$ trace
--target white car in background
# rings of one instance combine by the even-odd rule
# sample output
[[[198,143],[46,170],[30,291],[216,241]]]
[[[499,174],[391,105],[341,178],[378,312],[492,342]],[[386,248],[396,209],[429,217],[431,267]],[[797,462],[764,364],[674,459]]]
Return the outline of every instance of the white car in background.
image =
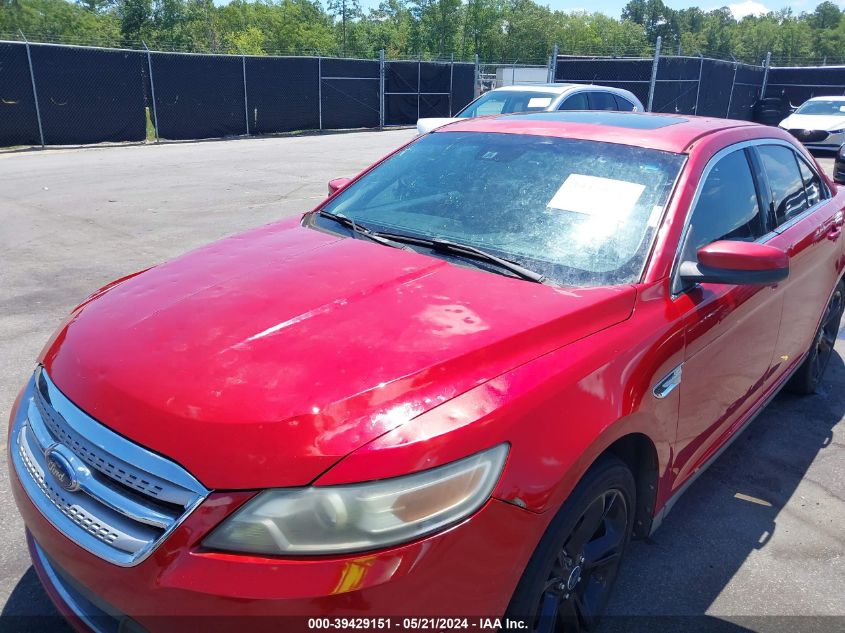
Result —
[[[825,96],[811,98],[802,104],[796,111],[781,122],[778,127],[786,130],[810,149],[816,149],[837,150],[845,141],[845,96]]]
[[[423,118],[418,120],[417,125],[418,134],[424,134],[444,125],[460,119],[488,115],[522,112],[569,110],[644,111],[643,105],[633,93],[623,89],[597,85],[562,83],[549,84],[510,85],[498,88],[485,93],[473,101],[451,118]]]

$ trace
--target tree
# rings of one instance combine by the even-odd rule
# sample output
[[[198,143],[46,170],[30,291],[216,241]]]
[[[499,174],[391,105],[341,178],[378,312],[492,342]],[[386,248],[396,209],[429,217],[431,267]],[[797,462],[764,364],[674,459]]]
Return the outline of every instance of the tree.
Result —
[[[834,29],[839,25],[842,13],[836,4],[829,1],[825,1],[818,5],[808,21],[813,28],[818,29]]]
[[[142,40],[142,31],[146,27],[152,16],[152,7],[151,0],[119,0],[117,11],[120,21],[120,30],[123,37],[127,42]]]
[[[108,9],[114,6],[116,0],[77,0],[78,4],[84,8],[92,12],[100,12]]]
[[[330,13],[336,17],[340,18],[341,37],[340,41],[341,47],[341,53],[344,54],[347,48],[348,41],[347,32],[347,26],[352,20],[361,16],[361,10],[359,0],[329,0],[327,7]]]
[[[664,4],[661,0],[630,0],[622,12],[622,20],[629,20],[644,27],[647,39],[653,43],[659,35],[662,39],[664,45],[670,45],[677,42],[679,38],[678,29],[675,12]]]

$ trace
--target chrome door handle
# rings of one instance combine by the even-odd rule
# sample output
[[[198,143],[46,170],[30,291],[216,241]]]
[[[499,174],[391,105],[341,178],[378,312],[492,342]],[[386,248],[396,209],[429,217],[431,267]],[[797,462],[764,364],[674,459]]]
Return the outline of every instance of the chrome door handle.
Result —
[[[683,363],[681,363],[655,385],[653,389],[653,395],[659,399],[664,399],[681,383],[683,370]]]

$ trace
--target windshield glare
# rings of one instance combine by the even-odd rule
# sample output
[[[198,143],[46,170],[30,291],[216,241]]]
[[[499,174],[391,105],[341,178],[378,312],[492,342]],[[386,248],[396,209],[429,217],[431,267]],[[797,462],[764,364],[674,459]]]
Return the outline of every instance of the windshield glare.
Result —
[[[820,115],[834,115],[845,116],[845,101],[840,101],[830,100],[828,101],[808,101],[798,108],[795,114]]]
[[[322,210],[354,219],[370,229],[427,238],[439,238],[470,245],[516,262],[544,275],[553,283],[570,286],[614,285],[637,281],[671,190],[684,160],[684,155],[610,143],[523,135],[469,132],[439,132],[420,138],[329,200]],[[319,217],[316,221],[332,231],[337,226]]]
[[[531,91],[503,91],[490,91],[472,102],[455,116],[459,118],[467,118],[479,116],[521,112],[544,111],[549,107],[556,95],[543,92]]]

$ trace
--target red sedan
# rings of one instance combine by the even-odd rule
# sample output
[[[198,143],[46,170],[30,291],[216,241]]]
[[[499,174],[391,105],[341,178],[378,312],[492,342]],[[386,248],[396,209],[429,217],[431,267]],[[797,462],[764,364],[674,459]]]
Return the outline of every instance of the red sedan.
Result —
[[[353,180],[333,180],[331,197],[301,219],[263,226],[122,279],[95,293],[75,309],[47,346],[12,411],[9,445],[13,493],[25,521],[34,564],[54,602],[80,629],[135,631],[185,630],[184,616],[206,616],[204,630],[237,630],[250,615],[249,629],[322,628],[365,621],[372,628],[419,628],[425,616],[464,618],[509,617],[538,632],[590,628],[601,613],[630,538],[649,536],[681,493],[782,387],[813,393],[830,358],[843,310],[843,193],[786,132],[745,122],[614,112],[560,112],[483,118],[456,123],[414,140]]]

